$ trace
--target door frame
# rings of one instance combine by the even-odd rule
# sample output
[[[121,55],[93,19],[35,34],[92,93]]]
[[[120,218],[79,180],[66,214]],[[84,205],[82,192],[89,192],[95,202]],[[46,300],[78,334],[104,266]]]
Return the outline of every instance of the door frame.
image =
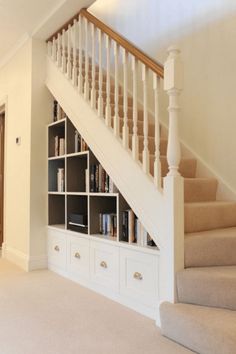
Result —
[[[6,227],[5,229],[6,221],[6,187],[7,181],[6,176],[7,156],[7,146],[6,142],[8,121],[7,117],[8,115],[8,98],[6,95],[4,98],[0,99],[0,114],[4,113],[5,118],[4,119],[4,162],[3,181],[3,234],[2,253],[3,257],[4,255],[4,251],[6,247]]]

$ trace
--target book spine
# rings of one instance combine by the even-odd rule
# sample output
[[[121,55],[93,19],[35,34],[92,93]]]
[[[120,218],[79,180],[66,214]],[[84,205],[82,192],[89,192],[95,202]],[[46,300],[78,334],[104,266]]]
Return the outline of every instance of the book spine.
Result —
[[[55,156],[58,156],[59,154],[59,137],[57,136],[56,135],[54,139],[55,149]]]
[[[57,188],[58,192],[64,192],[64,168],[59,168],[57,174]]]
[[[57,112],[58,104],[56,100],[54,100],[53,107],[53,120],[54,122],[57,121]]]
[[[91,165],[90,170],[91,171],[90,174],[90,190],[91,192],[95,192],[94,187],[94,178],[95,180],[94,171],[94,165]]]
[[[95,174],[95,192],[99,192],[99,165],[96,165]]]
[[[88,168],[86,169],[85,170],[85,192],[88,193],[89,191],[89,172]]]
[[[134,242],[135,238],[134,235],[134,214],[133,210],[130,209],[128,212],[128,236],[129,242],[130,244]]]
[[[103,232],[103,214],[101,213],[99,213],[99,233],[102,234]]]
[[[77,130],[75,130],[75,153],[78,152],[79,152],[79,144],[78,146],[79,140],[79,134]]]
[[[65,139],[64,138],[60,138],[59,141],[59,154],[60,156],[65,154]]]

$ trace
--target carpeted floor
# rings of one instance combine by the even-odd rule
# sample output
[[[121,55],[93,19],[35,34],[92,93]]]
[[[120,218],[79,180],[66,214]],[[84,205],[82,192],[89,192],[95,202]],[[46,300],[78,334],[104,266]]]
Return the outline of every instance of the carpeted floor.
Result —
[[[137,354],[182,354],[193,353],[161,336],[160,332],[153,321],[129,309],[57,275],[49,271],[38,271],[26,273],[4,260],[0,259],[0,354]]]

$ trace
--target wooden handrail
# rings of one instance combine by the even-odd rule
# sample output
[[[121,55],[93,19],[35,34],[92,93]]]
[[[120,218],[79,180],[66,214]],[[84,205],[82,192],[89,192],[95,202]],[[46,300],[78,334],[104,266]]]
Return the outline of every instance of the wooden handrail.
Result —
[[[79,14],[86,18],[98,28],[105,33],[136,58],[154,72],[160,77],[163,78],[164,76],[164,69],[163,65],[159,63],[145,54],[144,52],[139,49],[133,44],[122,36],[113,30],[105,24],[90,13],[85,9],[81,9],[79,13],[74,16],[68,21],[51,36],[47,40],[47,42],[52,40],[57,34],[62,32],[63,29],[67,29],[69,25],[72,25],[74,20],[78,18]]]

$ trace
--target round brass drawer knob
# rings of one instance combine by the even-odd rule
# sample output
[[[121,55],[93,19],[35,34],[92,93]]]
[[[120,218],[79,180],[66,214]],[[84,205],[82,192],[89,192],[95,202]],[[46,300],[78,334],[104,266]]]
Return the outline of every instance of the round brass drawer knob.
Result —
[[[133,276],[134,278],[138,280],[142,280],[143,278],[141,273],[137,272],[135,272]]]
[[[79,252],[76,252],[74,256],[75,258],[80,259],[81,257]]]
[[[60,251],[60,249],[58,245],[57,244],[54,248],[55,251],[58,252]]]
[[[103,260],[100,264],[101,267],[103,268],[107,268],[107,263],[104,261]]]

